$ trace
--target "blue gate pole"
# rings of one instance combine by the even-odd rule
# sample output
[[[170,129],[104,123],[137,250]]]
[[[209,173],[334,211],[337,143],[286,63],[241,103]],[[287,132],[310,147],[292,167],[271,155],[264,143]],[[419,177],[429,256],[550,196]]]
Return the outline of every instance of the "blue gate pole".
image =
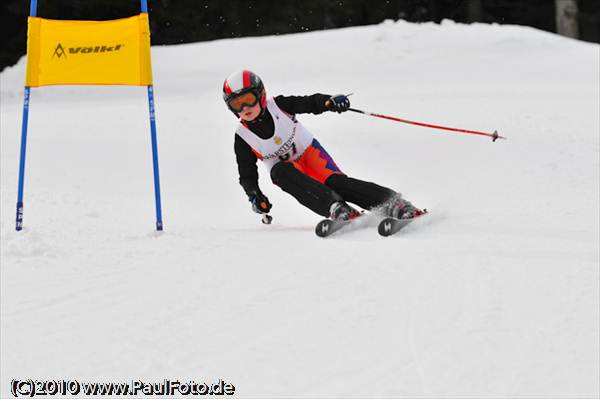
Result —
[[[25,86],[24,93],[23,118],[22,123],[21,142],[18,188],[18,195],[16,207],[16,230],[21,232],[23,225],[23,202],[24,180],[25,167],[27,134],[28,126],[28,120],[30,96],[30,87]]]
[[[155,116],[154,93],[153,85],[147,85],[149,108],[152,150],[155,197],[156,211],[156,228],[159,232],[163,230],[162,213],[161,206],[160,185],[158,159],[158,151]],[[141,13],[148,13],[147,0],[141,0]]]
[[[30,100],[30,87],[25,85],[24,90],[23,119],[22,117],[21,145],[19,169],[18,190],[18,194],[16,208],[16,230],[21,231],[23,227],[23,201],[24,181],[27,137],[29,108]],[[30,16],[36,16],[37,12],[37,0],[31,0],[30,5]]]
[[[152,148],[153,163],[154,183],[155,193],[156,215],[156,228],[159,232],[163,230],[162,214],[161,207],[160,184],[159,174],[158,155],[157,136],[156,132],[155,111],[154,104],[153,85],[147,86],[148,94],[149,107],[150,119],[151,136]]]

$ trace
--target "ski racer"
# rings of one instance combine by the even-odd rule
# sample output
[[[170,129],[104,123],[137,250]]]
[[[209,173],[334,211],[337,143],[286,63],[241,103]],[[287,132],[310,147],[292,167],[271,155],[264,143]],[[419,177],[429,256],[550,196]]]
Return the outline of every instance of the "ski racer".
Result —
[[[344,112],[350,108],[350,102],[346,95],[315,94],[307,96],[280,96],[268,98],[262,80],[253,72],[245,70],[233,73],[225,80],[223,86],[223,98],[228,107],[239,119],[234,145],[239,174],[239,180],[255,212],[262,214],[268,213],[273,206],[259,188],[257,164],[258,158],[266,165],[273,183],[292,196],[303,205],[321,216],[335,220],[350,220],[360,215],[359,211],[347,204],[352,203],[366,210],[379,211],[383,216],[399,218],[411,218],[423,214],[422,210],[415,207],[394,190],[369,182],[350,177],[343,173],[326,150],[297,119],[295,115],[305,113],[320,114],[327,111]]]

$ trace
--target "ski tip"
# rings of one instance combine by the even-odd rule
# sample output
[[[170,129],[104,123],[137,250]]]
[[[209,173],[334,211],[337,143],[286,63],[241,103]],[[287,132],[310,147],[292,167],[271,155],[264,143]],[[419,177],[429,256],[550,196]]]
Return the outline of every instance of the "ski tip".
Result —
[[[387,217],[382,220],[381,221],[378,226],[378,232],[380,236],[387,237],[396,234],[400,230],[413,221],[428,214],[427,209],[422,209],[423,213],[422,213],[411,218],[402,219],[398,219],[391,217]]]
[[[379,235],[384,236],[382,237],[387,237],[393,234],[392,232],[393,230],[393,225],[395,221],[395,219],[391,218],[385,218],[379,223],[378,230]]]
[[[333,223],[330,219],[325,219],[318,223],[315,228],[315,232],[317,236],[322,237],[326,237],[331,234],[331,228]]]

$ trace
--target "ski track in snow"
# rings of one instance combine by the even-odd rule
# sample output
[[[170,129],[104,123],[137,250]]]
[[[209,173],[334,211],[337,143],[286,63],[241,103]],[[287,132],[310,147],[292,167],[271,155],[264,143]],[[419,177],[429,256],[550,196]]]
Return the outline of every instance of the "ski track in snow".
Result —
[[[221,378],[234,384],[239,397],[516,397],[599,397],[599,313],[600,47],[524,27],[475,24],[413,24],[401,22],[276,37],[234,39],[152,49],[165,232],[153,232],[154,203],[146,95],[143,88],[111,87],[51,87],[32,90],[25,188],[24,232],[16,233],[14,227],[25,59],[0,74],[1,108],[1,397],[8,397],[11,378],[72,379],[95,381],[177,378],[204,381]],[[481,137],[441,132],[354,114],[300,115],[346,173],[398,189],[410,200],[432,212],[391,238],[378,237],[376,219],[368,217],[352,230],[321,240],[313,234],[320,217],[303,208],[261,176],[260,185],[273,204],[273,225],[262,225],[239,188],[233,148],[234,119],[220,100],[222,79],[240,67],[256,71],[264,80],[269,94],[356,93],[351,99],[355,108],[415,120],[498,132],[509,140],[494,143]]]

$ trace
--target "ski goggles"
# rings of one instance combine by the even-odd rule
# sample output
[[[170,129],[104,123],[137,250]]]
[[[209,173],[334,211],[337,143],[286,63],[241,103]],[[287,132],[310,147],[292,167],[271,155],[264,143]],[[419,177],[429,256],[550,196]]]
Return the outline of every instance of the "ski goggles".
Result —
[[[228,101],[228,105],[231,110],[235,112],[241,112],[245,106],[253,107],[257,104],[258,98],[256,94],[252,92],[247,92],[234,97]]]

